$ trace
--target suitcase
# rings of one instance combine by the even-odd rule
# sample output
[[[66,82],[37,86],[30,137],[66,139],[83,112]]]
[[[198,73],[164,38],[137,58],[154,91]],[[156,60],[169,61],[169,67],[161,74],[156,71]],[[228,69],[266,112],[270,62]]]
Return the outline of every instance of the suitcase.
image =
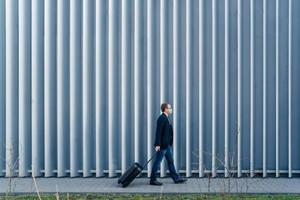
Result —
[[[126,171],[118,180],[118,184],[122,184],[122,187],[127,187],[142,171],[152,159],[153,159],[157,152],[147,161],[147,163],[143,166],[142,166],[137,162],[136,162],[128,169]]]

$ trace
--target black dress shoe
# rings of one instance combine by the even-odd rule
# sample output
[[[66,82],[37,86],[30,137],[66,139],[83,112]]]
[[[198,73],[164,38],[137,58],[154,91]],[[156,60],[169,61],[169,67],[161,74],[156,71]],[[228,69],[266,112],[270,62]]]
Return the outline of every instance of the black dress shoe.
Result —
[[[187,179],[182,178],[178,179],[176,182],[175,180],[175,184],[178,184],[183,183],[187,181]]]
[[[156,180],[150,180],[150,185],[154,185],[159,186],[164,185],[162,183]]]

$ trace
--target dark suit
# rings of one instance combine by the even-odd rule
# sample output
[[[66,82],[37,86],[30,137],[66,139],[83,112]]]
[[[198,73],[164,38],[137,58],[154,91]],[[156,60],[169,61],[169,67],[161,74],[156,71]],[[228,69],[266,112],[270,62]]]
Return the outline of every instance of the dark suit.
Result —
[[[173,128],[166,114],[162,113],[159,117],[157,121],[156,132],[154,146],[159,146],[162,148],[167,148],[169,144],[171,147],[173,143]]]

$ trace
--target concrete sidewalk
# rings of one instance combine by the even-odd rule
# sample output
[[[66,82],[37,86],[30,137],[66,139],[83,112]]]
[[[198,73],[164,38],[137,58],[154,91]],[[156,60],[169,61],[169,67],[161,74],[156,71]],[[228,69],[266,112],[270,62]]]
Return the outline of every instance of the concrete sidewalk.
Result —
[[[264,193],[268,194],[289,193],[300,193],[300,178],[233,178],[229,179],[223,178],[215,178],[211,179],[205,178],[189,178],[187,182],[183,184],[174,184],[171,178],[159,178],[160,181],[163,182],[163,186],[153,186],[149,185],[149,178],[138,178],[130,185],[126,189],[117,184],[117,178],[36,178],[37,186],[40,193],[53,193],[57,192],[64,193],[139,193],[141,194],[146,193],[150,194],[157,193],[155,194],[180,193],[229,193],[227,192],[236,193]],[[11,184],[9,184],[10,180],[7,178],[0,178],[0,193],[5,193],[9,190],[9,186],[11,186],[11,192],[16,194],[35,193],[36,191],[35,185],[32,178],[11,178]]]

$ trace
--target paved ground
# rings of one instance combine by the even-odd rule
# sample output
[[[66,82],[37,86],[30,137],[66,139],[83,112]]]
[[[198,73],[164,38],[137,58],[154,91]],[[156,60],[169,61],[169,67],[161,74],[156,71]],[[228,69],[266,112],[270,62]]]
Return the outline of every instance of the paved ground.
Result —
[[[170,178],[159,178],[158,180],[163,181],[163,186],[153,186],[149,185],[149,179],[145,178],[137,178],[131,185],[126,188],[123,188],[117,184],[117,178],[36,178],[36,181],[39,192],[44,193],[53,193],[57,192],[64,193],[68,192],[69,193],[156,193],[160,194],[171,193],[225,193],[229,192],[234,193],[300,193],[300,178],[240,178],[231,179],[217,178],[212,179],[204,178],[191,178],[184,184],[174,184]],[[11,186],[11,191],[16,194],[33,193],[37,192],[32,178],[15,178],[11,179],[11,184],[9,184],[10,179],[6,178],[0,178],[0,193],[5,193],[9,190],[9,186]]]

